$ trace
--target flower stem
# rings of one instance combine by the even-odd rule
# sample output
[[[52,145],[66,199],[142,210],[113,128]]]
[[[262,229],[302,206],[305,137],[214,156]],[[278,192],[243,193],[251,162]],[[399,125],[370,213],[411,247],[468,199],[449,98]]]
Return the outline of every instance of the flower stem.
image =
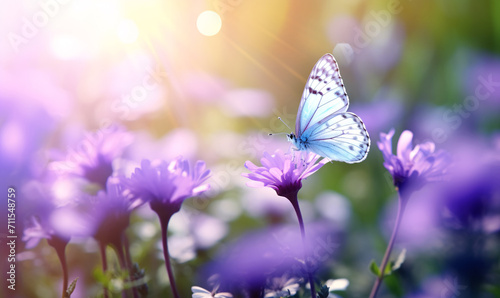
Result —
[[[57,253],[61,263],[63,272],[63,283],[62,298],[66,298],[67,297],[66,292],[67,288],[68,290],[68,272],[66,259],[64,250],[60,251],[58,249]]]
[[[135,282],[133,274],[133,264],[130,253],[129,246],[129,242],[127,237],[126,234],[123,234],[122,238],[124,255],[126,264],[129,274],[130,280],[132,284],[132,289],[133,297],[135,298],[139,298],[139,293],[138,295],[137,286],[133,283]]]
[[[387,264],[394,244],[397,236],[400,225],[405,209],[407,201],[407,198],[403,197],[402,191],[400,189],[398,192],[399,197],[398,202],[398,210],[395,225],[389,242],[383,258],[382,263],[380,267],[380,274],[377,278],[373,286],[369,298],[375,298],[382,282]]]
[[[128,269],[126,265],[126,262],[123,250],[123,244],[122,246],[121,236],[119,242],[111,245],[114,247],[117,254],[121,270],[125,271],[129,270]],[[122,296],[123,298],[127,297],[126,291],[125,288],[122,291]]]
[[[312,298],[316,298],[316,294],[313,275],[309,267],[309,265],[307,261],[308,253],[304,224],[300,209],[298,202],[297,193],[295,193],[293,198],[289,198],[290,202],[291,201],[297,216],[301,233],[302,240],[304,248],[304,261],[306,268],[310,285],[311,295]]]
[[[162,232],[162,237],[163,251],[165,260],[165,264],[169,279],[171,287],[171,288],[174,298],[178,298],[180,297],[177,290],[171,265],[168,249],[167,232],[168,223],[170,219],[170,215],[166,218],[162,216],[158,216],[160,217],[160,221]]]
[[[49,245],[50,245],[55,249],[61,264],[63,273],[63,281],[62,298],[66,298],[67,297],[66,292],[68,288],[68,280],[69,280],[68,276],[67,261],[66,263],[65,251],[68,241],[61,238],[57,236],[54,236],[48,240]]]
[[[102,266],[103,273],[106,274],[107,268],[107,262],[106,249],[106,245],[99,243],[100,252],[101,256]],[[103,296],[104,298],[108,298],[109,297],[108,290],[106,285],[104,285],[103,292]]]

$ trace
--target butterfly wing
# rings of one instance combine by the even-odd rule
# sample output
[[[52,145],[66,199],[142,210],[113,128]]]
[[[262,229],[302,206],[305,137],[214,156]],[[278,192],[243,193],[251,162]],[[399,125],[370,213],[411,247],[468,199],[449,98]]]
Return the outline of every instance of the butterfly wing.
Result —
[[[302,136],[302,140],[307,140],[308,148],[310,151],[333,160],[351,163],[355,163],[363,161],[367,156],[370,146],[370,139],[364,124],[360,118],[353,113],[344,112],[336,114],[327,121],[317,126],[312,130],[306,130]]]
[[[315,65],[305,86],[298,112],[295,130],[297,141],[301,144],[300,148],[305,148],[315,153],[333,160],[354,163],[362,161],[366,158],[370,145],[370,139],[363,122],[357,115],[347,112],[349,101],[339,70],[337,62],[331,54],[325,54]]]
[[[349,104],[349,100],[340,75],[337,62],[331,54],[326,54],[318,60],[311,73],[305,87],[300,104],[297,116],[295,131],[297,137],[300,137],[307,129],[315,129],[316,126],[321,125],[331,119],[337,113],[346,112]]]

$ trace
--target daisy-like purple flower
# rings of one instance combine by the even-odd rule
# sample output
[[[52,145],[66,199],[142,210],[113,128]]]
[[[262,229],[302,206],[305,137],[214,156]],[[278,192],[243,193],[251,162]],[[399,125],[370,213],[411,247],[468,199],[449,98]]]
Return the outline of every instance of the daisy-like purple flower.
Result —
[[[116,246],[116,250],[121,246],[124,233],[129,224],[130,214],[132,210],[132,204],[131,195],[126,193],[119,177],[110,177],[107,182],[106,191],[99,191],[96,196],[89,198],[91,206],[87,219],[91,225],[89,230],[92,236],[98,241],[104,245],[110,244]]]
[[[287,198],[292,204],[297,216],[304,246],[306,247],[306,241],[304,225],[298,201],[298,192],[302,186],[302,180],[310,176],[322,167],[327,161],[320,156],[310,152],[293,151],[289,154],[285,154],[280,150],[276,150],[273,156],[266,152],[261,159],[262,166],[258,167],[248,160],[244,166],[252,172],[241,174],[253,181],[246,184],[251,187],[269,187],[275,190],[278,195]],[[316,298],[314,283],[314,279],[309,269],[310,265],[306,263],[307,270],[311,287],[311,296]]]
[[[384,166],[391,174],[393,178],[395,186],[399,188],[408,182],[412,182],[416,188],[420,187],[423,183],[442,180],[447,173],[447,169],[450,163],[450,157],[446,151],[442,150],[435,151],[435,144],[431,142],[427,142],[416,145],[413,149],[412,141],[413,137],[413,133],[407,130],[403,131],[399,139],[397,147],[397,155],[393,155],[392,150],[392,138],[394,135],[394,129],[391,129],[388,134],[381,133],[378,145],[384,156]]]
[[[36,216],[31,218],[30,226],[24,229],[22,241],[26,241],[26,248],[30,249],[34,247],[39,243],[41,239],[47,239],[47,243],[54,248],[56,252],[62,267],[63,282],[62,291],[64,296],[68,287],[69,278],[68,274],[68,268],[65,253],[66,247],[69,242],[69,238],[64,236],[60,236],[53,231],[48,225],[44,225]]]
[[[63,277],[63,288],[62,286],[63,297],[68,287],[68,269],[65,255],[65,251],[71,237],[60,231],[59,227],[51,220],[51,218],[57,210],[62,209],[62,206],[56,206],[53,194],[47,186],[38,182],[33,182],[26,185],[24,191],[24,195],[28,198],[33,198],[33,203],[37,206],[34,208],[38,213],[30,216],[28,226],[26,226],[23,232],[22,240],[26,242],[26,248],[30,249],[38,245],[39,242],[43,239],[47,239],[47,243],[54,248],[61,264]]]
[[[51,233],[44,229],[37,217],[32,217],[30,220],[29,225],[24,229],[23,234],[22,240],[26,242],[26,248],[29,249],[33,248],[37,246],[41,239],[51,239]]]
[[[26,242],[26,248],[29,249],[36,247],[42,239],[47,239],[50,245],[53,238],[59,238],[68,243],[70,239],[74,234],[67,233],[59,226],[57,222],[53,220],[54,214],[70,205],[74,204],[74,202],[66,202],[62,203],[57,201],[54,193],[48,185],[37,181],[30,181],[23,188],[23,195],[29,202],[29,209],[24,210],[24,214],[27,224],[23,232],[22,240]]]
[[[110,177],[107,182],[105,191],[103,190],[99,191],[96,196],[88,197],[85,203],[90,204],[86,218],[89,225],[89,233],[99,242],[101,252],[103,271],[107,271],[107,262],[105,250],[107,245],[111,245],[117,253],[120,264],[123,270],[128,270],[130,274],[130,280],[134,280],[132,264],[130,257],[129,249],[125,231],[129,225],[130,215],[133,208],[133,204],[132,195],[125,191],[123,181],[125,177]],[[137,288],[132,288],[135,298]],[[108,295],[107,289],[104,289],[105,297]]]
[[[300,151],[293,151],[289,154],[284,154],[281,150],[277,150],[272,155],[266,152],[261,159],[262,166],[258,167],[250,161],[245,162],[245,167],[252,172],[241,174],[253,181],[247,183],[247,186],[254,187],[269,187],[275,190],[278,195],[290,199],[290,197],[296,195],[302,186],[302,180],[310,176],[322,167],[327,162],[324,160],[317,161],[322,157],[313,153],[306,153],[305,157]]]
[[[107,180],[113,173],[112,161],[121,155],[123,151],[132,141],[132,136],[127,132],[120,128],[114,128],[109,132],[101,134],[97,133],[93,134],[89,134],[81,141],[76,149],[71,149],[66,156],[65,160],[53,162],[50,166],[52,170],[62,175],[70,175],[84,178],[93,183],[100,185],[102,189],[105,189]]]
[[[175,213],[179,211],[183,201],[188,198],[196,196],[209,189],[209,184],[205,183],[210,175],[210,171],[206,169],[204,161],[199,161],[191,168],[189,162],[182,158],[178,158],[169,163],[165,161],[152,162],[148,160],[142,160],[140,168],[136,168],[127,182],[128,188],[138,203],[149,203],[152,209],[161,217],[169,218]]]
[[[198,195],[209,189],[209,184],[205,183],[210,175],[210,171],[206,169],[204,161],[198,161],[192,168],[187,160],[180,157],[169,163],[164,161],[156,162],[152,162],[148,160],[142,160],[140,168],[136,168],[126,183],[132,196],[141,203],[149,203],[151,209],[157,213],[159,217],[162,230],[162,236],[163,250],[168,274],[173,294],[175,298],[179,297],[170,263],[167,242],[167,232],[168,224],[172,215],[180,210],[183,201],[188,198]]]
[[[392,128],[388,134],[381,133],[378,145],[384,156],[384,166],[390,172],[399,195],[398,211],[394,228],[385,253],[380,268],[380,272],[384,272],[397,236],[400,224],[409,198],[413,191],[420,189],[425,183],[435,181],[443,180],[451,163],[451,159],[447,152],[443,150],[435,151],[435,144],[431,142],[427,142],[414,146],[412,145],[413,133],[407,130],[403,131],[399,139],[397,147],[397,155],[392,155],[392,138],[395,132]],[[385,275],[381,273],[377,278],[372,288],[370,298],[376,297],[379,288]]]

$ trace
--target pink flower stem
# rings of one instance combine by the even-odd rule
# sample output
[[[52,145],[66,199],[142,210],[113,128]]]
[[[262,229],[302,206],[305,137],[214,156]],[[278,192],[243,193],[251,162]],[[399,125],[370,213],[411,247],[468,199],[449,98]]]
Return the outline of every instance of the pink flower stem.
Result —
[[[168,250],[167,231],[168,223],[171,217],[172,216],[159,216],[160,218],[160,223],[162,231],[162,237],[163,251],[165,260],[165,264],[169,279],[171,287],[171,288],[174,298],[178,298],[180,297],[175,282],[171,264]]]
[[[287,197],[291,202],[293,206],[297,216],[301,233],[302,240],[304,248],[304,261],[306,268],[310,285],[311,295],[312,298],[316,298],[316,293],[315,289],[314,278],[309,266],[309,263],[307,262],[307,258],[309,254],[308,252],[305,231],[304,224],[300,209],[298,202],[297,192],[294,193],[289,195],[291,197]]]
[[[57,254],[60,260],[63,272],[63,283],[62,298],[66,298],[67,297],[66,292],[68,288],[68,280],[69,280],[68,276],[68,272],[66,259],[65,254],[65,249],[61,249],[63,250],[57,250]]]
[[[400,188],[398,191],[399,198],[398,201],[398,210],[397,214],[396,221],[391,237],[384,255],[380,269],[380,274],[377,278],[373,286],[369,298],[375,298],[382,282],[387,264],[394,244],[397,236],[400,225],[405,209],[407,202],[407,197],[404,198]]]
[[[68,288],[69,279],[68,274],[67,261],[66,263],[65,251],[68,241],[61,238],[57,236],[52,236],[52,238],[48,239],[48,244],[53,247],[56,251],[56,252],[61,264],[63,273],[63,281],[62,298],[66,298],[67,297],[66,293]]]

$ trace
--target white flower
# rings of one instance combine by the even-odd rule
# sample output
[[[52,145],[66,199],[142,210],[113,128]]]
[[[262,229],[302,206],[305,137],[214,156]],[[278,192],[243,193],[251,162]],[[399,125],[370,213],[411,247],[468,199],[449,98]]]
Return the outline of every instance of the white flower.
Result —
[[[340,291],[347,290],[345,289],[349,286],[349,282],[347,279],[343,278],[341,279],[336,279],[334,280],[330,279],[325,282],[325,285],[330,288],[328,289],[331,291]]]
[[[344,279],[336,279],[334,280],[330,279],[325,282],[325,284],[329,289],[330,294],[329,294],[328,298],[336,298],[340,297],[332,293],[334,291],[345,291],[349,284],[349,282],[347,279],[343,278]]]
[[[339,296],[331,292],[338,291],[345,291],[349,284],[349,282],[347,279],[343,278],[341,279],[334,279],[336,280],[331,279],[327,280],[324,285],[328,287],[329,289],[330,294],[329,294],[328,298],[342,298]],[[307,283],[305,288],[310,289],[309,283],[308,285]]]
[[[272,289],[267,289],[266,292],[265,298],[272,298],[287,297],[292,296],[296,294],[300,287],[299,282],[301,281],[297,278],[286,279],[283,277],[279,277],[277,278],[273,278],[272,283]]]
[[[203,288],[197,286],[193,286],[191,289],[193,293],[192,298],[233,298],[233,295],[229,293],[225,292],[219,293],[213,293]]]

